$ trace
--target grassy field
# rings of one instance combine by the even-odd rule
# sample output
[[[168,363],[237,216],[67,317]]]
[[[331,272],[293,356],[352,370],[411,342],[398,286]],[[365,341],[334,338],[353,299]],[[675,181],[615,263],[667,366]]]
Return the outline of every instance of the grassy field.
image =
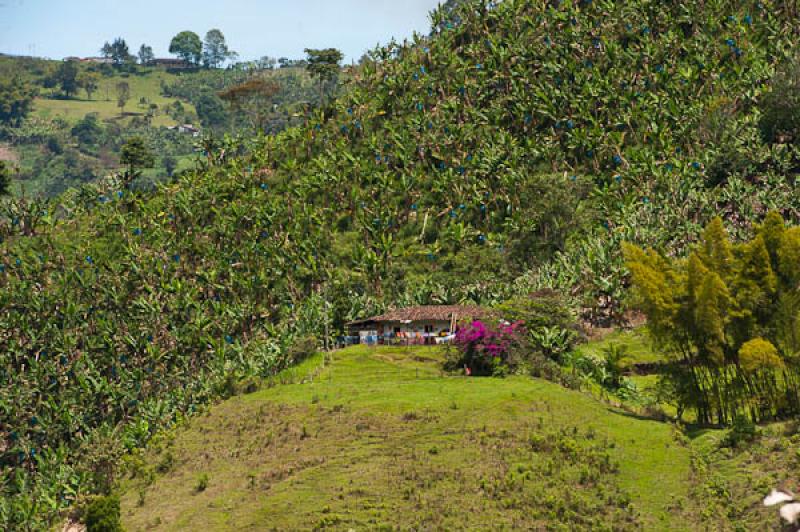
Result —
[[[81,90],[75,99],[65,100],[42,98],[35,99],[34,114],[44,119],[52,119],[59,117],[69,122],[76,122],[89,113],[96,112],[101,120],[121,118],[120,110],[117,106],[116,89],[117,82],[126,81],[130,87],[131,97],[125,108],[126,118],[137,114],[144,115],[147,109],[139,106],[139,101],[143,97],[158,105],[160,110],[172,103],[175,99],[162,97],[160,88],[162,80],[169,83],[174,81],[178,75],[157,69],[152,69],[141,75],[130,75],[124,78],[119,74],[112,77],[102,77],[97,91],[90,100],[86,99],[86,93]],[[154,126],[168,126],[176,124],[166,113],[159,111],[153,121]],[[182,102],[187,111],[194,111],[193,106],[186,102]]]
[[[128,476],[122,482],[122,517],[126,530],[486,530],[490,529],[607,530],[769,530],[778,526],[777,513],[759,503],[771,488],[789,480],[789,488],[800,463],[800,435],[797,422],[759,427],[757,439],[734,448],[725,444],[727,431],[712,429],[678,430],[675,426],[617,410],[589,395],[528,377],[470,378],[443,374],[440,369],[441,352],[436,348],[366,348],[357,346],[323,357],[319,355],[267,382],[262,390],[225,401],[191,421],[187,427],[164,436],[144,454],[131,458]]]
[[[340,530],[392,528],[473,529],[500,528],[691,529],[681,508],[689,508],[690,449],[678,442],[673,426],[619,412],[584,394],[523,376],[502,379],[453,377],[440,374],[438,350],[394,348],[366,349],[357,347],[334,353],[323,370],[302,380],[322,359],[314,359],[261,391],[232,399],[211,409],[170,440],[151,449],[124,485],[123,520],[128,530],[306,529],[329,526]]]

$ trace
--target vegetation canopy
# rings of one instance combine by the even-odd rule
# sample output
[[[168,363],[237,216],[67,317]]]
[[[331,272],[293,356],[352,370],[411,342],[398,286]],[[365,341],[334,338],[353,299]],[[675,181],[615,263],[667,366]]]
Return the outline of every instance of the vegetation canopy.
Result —
[[[508,304],[526,323],[533,372],[580,387],[575,320],[607,327],[624,320],[626,288],[631,279],[657,339],[674,359],[663,382],[676,408],[695,412],[700,423],[729,422],[738,414],[758,421],[797,414],[797,229],[800,199],[795,186],[800,154],[784,124],[769,125],[781,100],[770,97],[779,86],[790,86],[800,23],[791,1],[627,2],[464,1],[433,12],[431,32],[374,49],[361,66],[342,69],[335,51],[310,50],[307,63],[280,58],[274,71],[269,60],[222,71],[191,68],[191,75],[139,70],[134,64],[95,66],[104,100],[88,102],[102,119],[103,136],[94,144],[96,129],[78,116],[47,117],[48,109],[79,109],[55,81],[60,63],[14,60],[21,82],[0,82],[0,132],[15,150],[39,153],[33,165],[24,160],[19,174],[58,176],[47,190],[58,199],[19,194],[0,205],[0,529],[47,528],[62,510],[89,493],[106,492],[118,483],[120,458],[247,381],[270,378],[309,350],[292,345],[333,343],[348,322],[398,306],[445,303]],[[131,186],[117,171],[98,181],[94,161],[105,160],[111,168],[130,137],[157,149],[159,163],[182,156],[184,164],[153,190]],[[217,95],[254,77],[281,83],[271,115],[258,120],[269,135],[234,134],[249,118]],[[624,389],[623,350],[609,347],[602,360],[585,363],[604,391]],[[197,67],[203,50],[199,35],[183,31],[170,50]],[[554,291],[552,319],[524,298],[545,289]],[[201,136],[146,124],[204,124]],[[52,96],[35,100],[35,117],[26,104],[33,88]],[[115,99],[114,86],[127,82],[131,99]],[[204,495],[214,491],[220,477],[213,473]],[[130,157],[129,175],[146,165]]]
[[[670,374],[668,378],[677,379],[674,389],[681,390],[674,399],[682,411],[686,406],[695,409],[701,422],[726,424],[742,414],[755,422],[796,415],[800,412],[800,274],[800,227],[786,228],[780,214],[771,211],[750,241],[738,244],[731,242],[719,218],[713,219],[705,230],[702,239],[687,259],[671,259],[652,251],[625,244],[624,250],[637,300],[648,317],[648,327],[662,348],[673,354],[681,369]]]

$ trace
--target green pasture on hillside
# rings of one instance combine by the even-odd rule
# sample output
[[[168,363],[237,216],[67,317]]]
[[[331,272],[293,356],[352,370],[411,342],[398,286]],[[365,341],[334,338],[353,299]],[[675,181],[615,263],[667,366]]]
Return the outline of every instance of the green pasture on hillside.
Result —
[[[52,99],[40,97],[35,100],[34,111],[36,116],[46,119],[62,118],[69,122],[76,122],[89,113],[98,113],[100,120],[121,118],[119,109],[117,105],[116,86],[122,80],[130,85],[131,98],[125,107],[125,117],[146,114],[148,108],[139,106],[140,98],[145,97],[150,102],[158,105],[159,110],[152,123],[155,126],[172,126],[176,122],[162,110],[177,99],[162,96],[160,88],[162,80],[172,84],[179,74],[174,74],[158,69],[152,69],[141,75],[132,74],[126,77],[119,74],[112,77],[101,77],[98,90],[92,96],[91,100],[87,100],[85,91],[80,90],[74,99]],[[193,106],[187,102],[181,102],[188,111],[193,110]]]
[[[336,530],[429,527],[440,529],[524,527],[648,529],[691,529],[681,508],[689,508],[690,451],[677,442],[673,426],[617,411],[585,394],[529,377],[475,378],[443,375],[440,369],[441,352],[433,348],[351,348],[333,353],[323,369],[319,357],[273,381],[272,386],[214,407],[171,440],[147,453],[134,479],[126,481],[122,518],[128,530],[201,530],[263,529],[294,530],[328,526]],[[207,476],[207,488],[200,490],[202,476]]]

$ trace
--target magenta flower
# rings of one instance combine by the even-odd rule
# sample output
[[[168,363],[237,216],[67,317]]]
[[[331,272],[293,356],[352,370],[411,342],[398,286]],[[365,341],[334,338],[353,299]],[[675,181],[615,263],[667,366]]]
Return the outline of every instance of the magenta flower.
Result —
[[[463,327],[456,332],[455,344],[468,358],[479,357],[504,359],[512,347],[518,340],[518,335],[522,327],[520,322],[503,324],[495,328],[490,328],[479,319]]]

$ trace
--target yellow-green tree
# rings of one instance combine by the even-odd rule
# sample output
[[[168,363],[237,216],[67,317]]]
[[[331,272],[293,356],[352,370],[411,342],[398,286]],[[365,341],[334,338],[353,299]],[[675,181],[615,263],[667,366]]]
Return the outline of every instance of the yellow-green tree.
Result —
[[[738,415],[745,415],[756,421],[800,413],[800,393],[797,386],[800,373],[800,228],[786,228],[780,214],[770,212],[749,242],[732,243],[720,218],[716,218],[708,224],[699,243],[686,259],[671,259],[653,250],[625,244],[623,248],[636,303],[647,316],[652,335],[663,350],[672,356],[673,367],[666,375],[669,390],[681,391],[675,399],[681,412],[687,408],[695,409],[700,423],[727,423]]]

